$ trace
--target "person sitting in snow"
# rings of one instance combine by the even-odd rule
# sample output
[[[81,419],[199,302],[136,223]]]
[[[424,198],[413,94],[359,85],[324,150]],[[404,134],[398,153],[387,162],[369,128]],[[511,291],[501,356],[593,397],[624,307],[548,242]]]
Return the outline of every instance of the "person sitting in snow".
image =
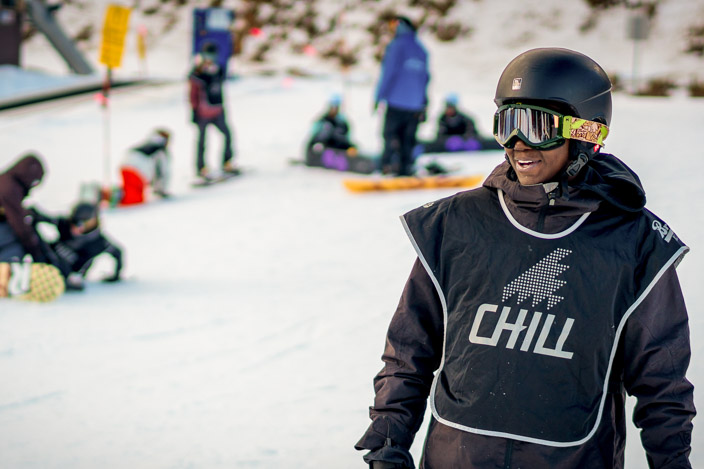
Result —
[[[351,143],[349,135],[350,129],[347,119],[340,111],[342,103],[342,97],[338,94],[333,94],[328,101],[328,106],[324,114],[315,121],[312,131],[312,135],[308,142],[306,152],[306,162],[310,165],[319,166],[321,155],[325,149],[331,148],[334,149],[345,150],[348,155],[352,156],[356,156],[356,147]]]
[[[472,118],[459,109],[459,96],[455,93],[449,93],[444,100],[445,106],[442,113],[438,119],[436,136],[433,141],[421,143],[414,150],[415,158],[424,153],[439,153],[465,151],[473,151],[493,149],[501,149],[494,139],[485,138],[480,135]]]
[[[159,127],[150,134],[147,140],[129,151],[120,169],[123,183],[120,204],[127,205],[143,203],[145,199],[145,188],[150,185],[153,193],[164,198],[169,196],[168,189],[170,174],[171,157],[168,150],[170,139],[170,131]]]
[[[36,262],[51,264],[61,268],[61,263],[36,230],[36,221],[35,212],[31,209],[23,207],[23,202],[33,188],[37,186],[42,182],[45,172],[44,167],[38,155],[33,153],[26,153],[14,164],[0,175],[0,262],[21,262],[28,255]]]
[[[60,260],[63,265],[62,271],[65,275],[67,289],[78,290],[84,290],[84,279],[94,260],[101,254],[108,254],[114,258],[115,264],[113,274],[102,280],[106,282],[115,282],[121,279],[122,262],[123,256],[121,248],[107,238],[101,230],[98,205],[86,202],[79,202],[73,208],[69,216],[52,217],[33,209],[36,216],[36,222],[45,222],[55,225],[58,231],[58,239],[50,244],[52,250]]]
[[[477,133],[474,121],[467,115],[458,109],[459,97],[456,93],[451,93],[446,96],[444,110],[438,121],[437,140],[446,139],[452,136],[459,136],[464,139],[477,138]]]

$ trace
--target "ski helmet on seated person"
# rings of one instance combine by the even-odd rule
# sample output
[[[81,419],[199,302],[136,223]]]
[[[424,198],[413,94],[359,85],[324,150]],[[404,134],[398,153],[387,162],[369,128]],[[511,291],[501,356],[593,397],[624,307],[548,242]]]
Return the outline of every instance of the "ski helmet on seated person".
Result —
[[[450,106],[456,108],[458,107],[459,99],[459,95],[458,97],[457,93],[452,92],[448,94],[447,94],[445,98],[445,104],[446,106]]]
[[[593,60],[585,55],[571,50],[559,48],[541,48],[530,50],[519,55],[506,66],[499,80],[494,101],[498,107],[494,119],[494,136],[503,147],[512,148],[519,138],[528,146],[541,150],[549,150],[558,147],[569,139],[570,163],[565,172],[570,176],[576,175],[592,156],[598,153],[608,133],[612,108],[610,79],[603,69]]]
[[[164,128],[156,128],[150,135],[149,142],[155,145],[162,147],[167,147],[170,139],[170,135],[171,135],[170,131]]]
[[[98,208],[96,205],[86,202],[80,202],[73,207],[70,217],[70,223],[75,226],[88,229],[86,231],[93,229],[98,226]]]

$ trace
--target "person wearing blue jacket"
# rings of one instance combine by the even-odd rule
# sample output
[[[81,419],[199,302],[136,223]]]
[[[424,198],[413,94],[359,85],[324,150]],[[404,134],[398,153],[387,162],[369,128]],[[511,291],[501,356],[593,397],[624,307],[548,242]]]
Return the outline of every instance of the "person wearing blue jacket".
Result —
[[[375,97],[374,110],[381,103],[385,103],[386,108],[383,132],[384,146],[381,161],[381,171],[386,174],[394,173],[400,176],[412,175],[413,158],[412,152],[416,142],[416,133],[419,123],[425,119],[425,112],[427,105],[427,88],[430,77],[428,67],[428,53],[417,37],[415,27],[409,19],[403,16],[396,16],[391,22],[391,28],[395,35],[385,51]],[[395,168],[392,160],[395,154],[399,160]]]

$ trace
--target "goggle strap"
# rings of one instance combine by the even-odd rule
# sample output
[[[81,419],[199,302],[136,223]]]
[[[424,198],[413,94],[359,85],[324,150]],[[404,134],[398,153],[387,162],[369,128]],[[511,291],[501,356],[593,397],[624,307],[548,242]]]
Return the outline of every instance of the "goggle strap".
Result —
[[[609,132],[608,127],[604,124],[575,117],[569,116],[563,116],[562,137],[568,139],[575,139],[603,146],[603,142]]]

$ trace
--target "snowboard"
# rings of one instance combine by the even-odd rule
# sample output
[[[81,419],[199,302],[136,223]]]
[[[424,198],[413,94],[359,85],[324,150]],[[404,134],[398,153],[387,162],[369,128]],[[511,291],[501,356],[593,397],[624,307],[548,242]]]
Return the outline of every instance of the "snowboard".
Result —
[[[49,264],[32,262],[0,262],[0,298],[14,298],[27,301],[44,302],[54,301],[64,293],[65,287],[64,279],[60,271],[54,266]]]
[[[343,180],[343,184],[350,192],[389,191],[423,189],[430,189],[460,187],[473,187],[479,185],[484,179],[483,175],[476,174],[474,175],[447,175],[425,176],[420,177],[414,176],[409,176],[390,178],[348,178]]]
[[[193,181],[191,184],[192,187],[206,187],[221,183],[238,177],[242,175],[243,171],[241,169],[237,172],[227,173],[220,173],[213,175],[208,178],[199,178]]]
[[[377,169],[378,163],[376,158],[370,156],[355,154],[349,154],[347,150],[326,147],[322,148],[312,147],[307,150],[304,160],[296,159],[289,159],[291,165],[304,165],[310,167],[318,167],[338,171],[365,174],[370,174]]]

